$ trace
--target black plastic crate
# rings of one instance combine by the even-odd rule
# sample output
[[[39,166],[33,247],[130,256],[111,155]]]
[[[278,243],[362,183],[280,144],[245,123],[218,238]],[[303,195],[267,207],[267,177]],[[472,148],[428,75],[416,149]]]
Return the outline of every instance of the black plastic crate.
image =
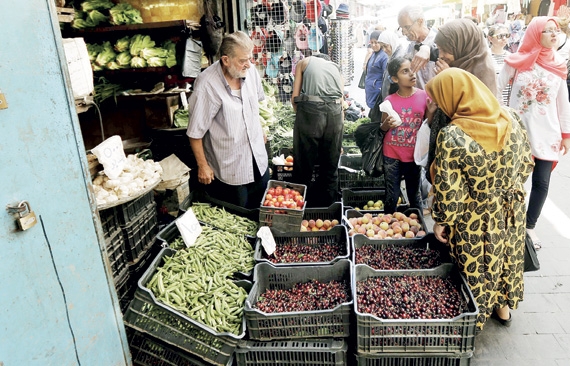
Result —
[[[131,222],[135,220],[140,216],[141,212],[145,210],[150,204],[154,203],[154,191],[152,190],[147,193],[141,196],[130,201],[114,207],[120,225],[124,226],[128,226]]]
[[[127,259],[125,251],[125,242],[120,228],[116,228],[114,232],[109,236],[111,237],[105,239],[105,245],[108,258],[111,270],[114,278],[119,278],[124,271],[127,267]]]
[[[357,263],[356,255],[361,248],[365,246],[370,246],[381,253],[396,248],[428,249],[433,250],[433,254],[439,259],[439,265],[452,262],[449,252],[449,247],[445,244],[440,242],[433,233],[428,233],[427,235],[419,239],[392,239],[376,240],[368,238],[363,235],[356,235],[353,237],[351,250],[352,256],[352,261],[354,265],[361,264],[370,266],[377,270],[389,270],[384,268],[375,268],[368,263]],[[404,268],[407,269],[429,269],[437,267],[437,265],[430,268]],[[415,261],[414,265],[421,265],[421,262]]]
[[[350,222],[352,218],[358,218],[362,217],[366,215],[373,217],[379,216],[384,216],[385,212],[381,211],[362,211],[350,209],[345,212],[345,216],[343,218],[344,224],[348,226],[349,230],[349,236],[353,238],[364,234],[360,233],[354,233],[350,230],[353,228]],[[420,225],[424,235],[419,235],[420,233],[413,238],[404,238],[404,237],[397,239],[400,240],[406,239],[413,240],[418,240],[422,237],[428,234],[427,226],[422,213],[419,209],[411,208],[396,211],[402,213],[409,217],[414,213],[417,217],[417,221]],[[388,238],[383,239],[373,239],[376,240],[387,240]]]
[[[269,260],[261,243],[261,239],[257,240],[254,257],[257,262],[263,262],[272,264],[274,266],[291,266],[295,265],[304,266],[311,266],[323,264],[330,264],[342,259],[349,259],[350,247],[347,231],[344,226],[338,225],[329,230],[323,231],[288,233],[282,233],[276,230],[272,229],[271,230],[273,236],[277,247],[287,244],[300,245],[306,245],[316,247],[322,247],[323,244],[330,244],[339,250],[339,255],[330,261],[326,262],[303,262],[273,263]]]
[[[374,177],[365,174],[362,170],[362,155],[348,154],[346,155],[341,155],[339,163],[338,174],[339,189],[352,188],[385,188],[385,183],[384,176]]]
[[[260,295],[269,289],[290,289],[297,283],[304,283],[314,279],[320,282],[342,281],[348,284],[352,276],[352,266],[350,260],[342,259],[333,264],[314,266],[285,266],[279,267],[266,263],[258,263],[254,270],[254,284],[246,301],[244,310],[248,330],[249,338],[262,341],[284,339],[288,340],[314,338],[341,338],[350,336],[350,325],[351,309],[353,302],[352,298],[333,309],[303,312],[266,313],[253,307]]]
[[[260,204],[259,221],[262,226],[269,226],[281,231],[286,232],[290,231],[294,232],[299,230],[303,217],[304,212],[306,205],[306,198],[307,186],[305,185],[286,182],[281,182],[273,180],[269,180],[267,188]],[[303,197],[304,204],[302,209],[292,209],[288,208],[263,206],[268,190],[273,187],[278,187],[294,189],[300,192]]]
[[[204,203],[224,210],[229,214],[238,216],[252,221],[256,223],[256,228],[259,228],[258,220],[259,220],[259,208],[251,209],[247,209],[215,198],[202,191],[194,191],[180,204],[179,211],[179,217],[185,213],[194,203]],[[224,226],[211,222],[206,222],[203,220],[199,220],[201,223],[224,230],[233,231],[234,228]],[[256,237],[256,233],[254,234],[245,234],[249,237]],[[235,224],[240,224],[237,220]]]
[[[126,249],[126,254],[128,261],[135,261],[140,258],[154,241],[158,232],[158,220],[155,202],[152,202],[140,212],[138,216],[127,225],[122,227],[123,235],[125,239]]]
[[[244,317],[241,328],[242,332],[238,335],[228,332],[218,333],[211,328],[191,318],[169,306],[157,300],[152,291],[145,286],[164,263],[164,257],[172,255],[176,252],[169,248],[164,247],[138,282],[134,297],[124,315],[124,323],[135,330],[147,333],[163,341],[185,350],[209,363],[223,366],[229,363],[239,340],[245,336],[246,323]],[[235,283],[242,287],[246,287],[241,283],[246,281],[239,281]],[[252,283],[247,283],[249,287]]]
[[[343,339],[325,339],[289,340],[268,341],[264,342],[260,341],[240,341],[235,351],[235,355],[237,362],[237,366],[262,366],[266,365],[301,366],[341,366],[346,365],[347,353],[347,344]]]
[[[293,176],[293,166],[278,165],[274,165],[273,179],[279,181],[290,181]],[[315,182],[319,175],[319,166],[315,165],[312,173],[311,182]]]
[[[356,315],[357,335],[357,352],[362,353],[436,353],[452,355],[466,354],[474,351],[476,324],[477,316],[479,312],[472,293],[463,277],[455,265],[450,263],[428,270],[376,271],[365,265],[355,265],[352,287],[354,302],[353,308]],[[382,319],[371,314],[363,313],[358,310],[357,283],[370,278],[393,276],[400,277],[405,275],[425,277],[429,276],[447,278],[455,285],[466,302],[467,310],[452,319]]]
[[[378,353],[374,354],[358,353],[356,356],[358,366],[469,366],[472,358],[472,353],[454,355],[444,354],[422,353]]]
[[[306,208],[303,217],[304,220],[312,220],[310,219],[316,220],[318,219],[331,221],[336,220],[340,223],[342,223],[342,219],[343,211],[341,202],[335,202],[328,207],[316,208]]]
[[[179,348],[162,341],[148,334],[126,327],[133,366],[207,366],[209,365],[191,354]],[[231,366],[233,362],[233,358],[228,362],[227,366]]]
[[[370,210],[364,210],[364,206],[370,201],[376,202],[380,200],[384,202],[386,195],[385,189],[354,189],[346,188],[341,190],[343,210],[359,208],[362,211],[372,211]],[[397,205],[397,211],[402,211],[409,208],[409,203],[402,191],[400,197],[400,201]],[[376,210],[383,211],[383,204],[381,208],[372,210]]]
[[[115,234],[116,230],[120,228],[120,223],[119,221],[116,207],[112,207],[107,209],[98,211],[105,239],[107,239],[111,237]]]

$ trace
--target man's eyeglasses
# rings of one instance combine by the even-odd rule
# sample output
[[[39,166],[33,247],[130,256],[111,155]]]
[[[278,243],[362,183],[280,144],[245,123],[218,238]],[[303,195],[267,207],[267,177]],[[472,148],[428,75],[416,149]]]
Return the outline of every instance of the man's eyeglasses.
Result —
[[[493,37],[500,40],[500,39],[504,39],[509,38],[510,35],[508,34],[499,34],[491,36]]]
[[[561,32],[560,29],[555,28],[557,29],[545,29],[545,30],[541,32],[544,34],[550,33],[548,34],[554,35],[559,34]]]
[[[410,25],[408,25],[399,27],[399,29],[403,31],[408,32],[411,28],[416,22],[418,20],[413,21]]]

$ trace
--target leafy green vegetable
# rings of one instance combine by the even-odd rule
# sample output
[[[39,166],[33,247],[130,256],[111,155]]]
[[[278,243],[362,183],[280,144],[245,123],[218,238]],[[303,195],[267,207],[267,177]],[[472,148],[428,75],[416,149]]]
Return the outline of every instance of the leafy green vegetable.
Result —
[[[162,48],[157,47],[154,47],[150,48],[143,48],[140,52],[139,56],[147,60],[152,57],[165,58],[167,57],[168,53],[168,51]]]
[[[131,67],[134,68],[142,68],[147,67],[147,64],[146,60],[140,57],[137,56],[133,56],[131,60]]]
[[[130,44],[130,40],[131,40],[129,36],[126,36],[117,40],[114,46],[115,51],[121,53],[129,50]]]
[[[111,97],[115,98],[116,103],[116,96],[121,88],[120,84],[116,84],[110,83],[105,77],[101,77],[96,80],[94,87],[94,101],[99,104],[105,100]]]
[[[106,23],[108,19],[108,17],[106,16],[98,10],[92,10],[90,11],[89,11],[87,16],[86,21],[91,23],[93,27],[97,26],[101,23]]]
[[[114,3],[108,0],[86,0],[81,3],[81,9],[82,11],[87,12],[91,10],[95,10],[110,9],[115,5]]]
[[[105,41],[102,45],[103,49],[97,56],[95,62],[95,64],[102,67],[111,61],[114,61],[116,54],[113,49],[110,42],[109,41]]]
[[[142,24],[143,22],[141,15],[139,10],[134,8],[130,4],[126,3],[119,3],[113,7],[109,10],[110,16],[110,20],[111,24],[115,25],[132,24]]]
[[[179,128],[182,127],[187,127],[189,122],[189,115],[188,110],[182,107],[178,109],[177,109],[174,114],[174,126]]]
[[[369,117],[363,117],[365,118],[360,118],[355,121],[349,121],[345,120],[344,122],[344,126],[343,133],[346,134],[354,134],[355,131],[357,127],[363,123],[367,123],[371,121]]]
[[[175,66],[177,64],[176,55],[176,44],[170,40],[166,40],[162,45],[162,48],[166,50],[167,52],[166,62],[166,66],[170,68],[171,67]]]
[[[88,53],[89,60],[93,63],[94,63],[99,53],[103,50],[103,46],[99,44],[93,44],[87,43],[86,45]]]
[[[150,36],[146,35],[137,34],[132,37],[130,44],[130,52],[132,56],[139,56],[142,49],[147,48],[152,48],[155,46],[155,42],[152,40]]]
[[[130,65],[132,57],[128,51],[126,51],[119,53],[116,57],[116,61],[120,66],[125,67],[130,67]]]
[[[145,61],[147,61],[147,65],[150,67],[164,67],[166,63],[166,58],[156,57],[150,57]]]

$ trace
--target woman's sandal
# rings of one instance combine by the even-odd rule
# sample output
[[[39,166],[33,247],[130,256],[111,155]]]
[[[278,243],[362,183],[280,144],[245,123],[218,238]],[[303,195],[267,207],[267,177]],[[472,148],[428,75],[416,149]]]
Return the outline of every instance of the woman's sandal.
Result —
[[[491,317],[496,320],[502,325],[506,327],[510,327],[512,320],[512,316],[509,312],[509,319],[506,319],[500,318],[496,312],[497,311],[493,311]]]

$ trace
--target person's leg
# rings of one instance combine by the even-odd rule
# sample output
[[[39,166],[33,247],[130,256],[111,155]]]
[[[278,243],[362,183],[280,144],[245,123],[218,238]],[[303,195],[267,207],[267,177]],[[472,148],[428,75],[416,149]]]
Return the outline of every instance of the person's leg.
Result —
[[[319,192],[321,197],[320,204],[321,207],[327,207],[338,200],[338,166],[341,152],[343,136],[343,121],[342,106],[339,104],[328,104],[326,107],[327,122],[323,139],[319,146],[319,175],[315,187]]]
[[[411,208],[416,208],[420,210],[422,209],[422,206],[420,192],[420,185],[421,167],[415,164],[415,162],[408,162],[406,163],[400,163],[404,177],[406,187],[407,197]]]
[[[554,162],[537,159],[535,157],[535,166],[532,175],[532,185],[527,209],[526,224],[526,228],[536,247],[540,249],[540,241],[534,231],[537,222],[548,194],[550,180],[553,163]]]
[[[243,197],[243,193],[240,193],[240,187],[244,186],[237,186],[231,185],[224,183],[218,179],[214,179],[210,184],[204,185],[206,193],[210,196],[219,200],[244,207],[245,201],[240,197]]]
[[[399,198],[401,193],[400,188],[401,175],[400,166],[400,160],[394,159],[384,156],[384,174],[386,189],[386,196],[384,202],[384,210],[386,214],[393,214],[396,210],[398,198]]]
[[[293,183],[302,184],[310,187],[314,167],[317,162],[319,144],[324,134],[326,122],[326,115],[321,111],[323,103],[309,102],[301,102],[297,104],[297,109],[294,130],[293,155],[294,159],[293,177],[292,179]],[[313,195],[310,189],[307,193],[306,201],[309,205]]]

